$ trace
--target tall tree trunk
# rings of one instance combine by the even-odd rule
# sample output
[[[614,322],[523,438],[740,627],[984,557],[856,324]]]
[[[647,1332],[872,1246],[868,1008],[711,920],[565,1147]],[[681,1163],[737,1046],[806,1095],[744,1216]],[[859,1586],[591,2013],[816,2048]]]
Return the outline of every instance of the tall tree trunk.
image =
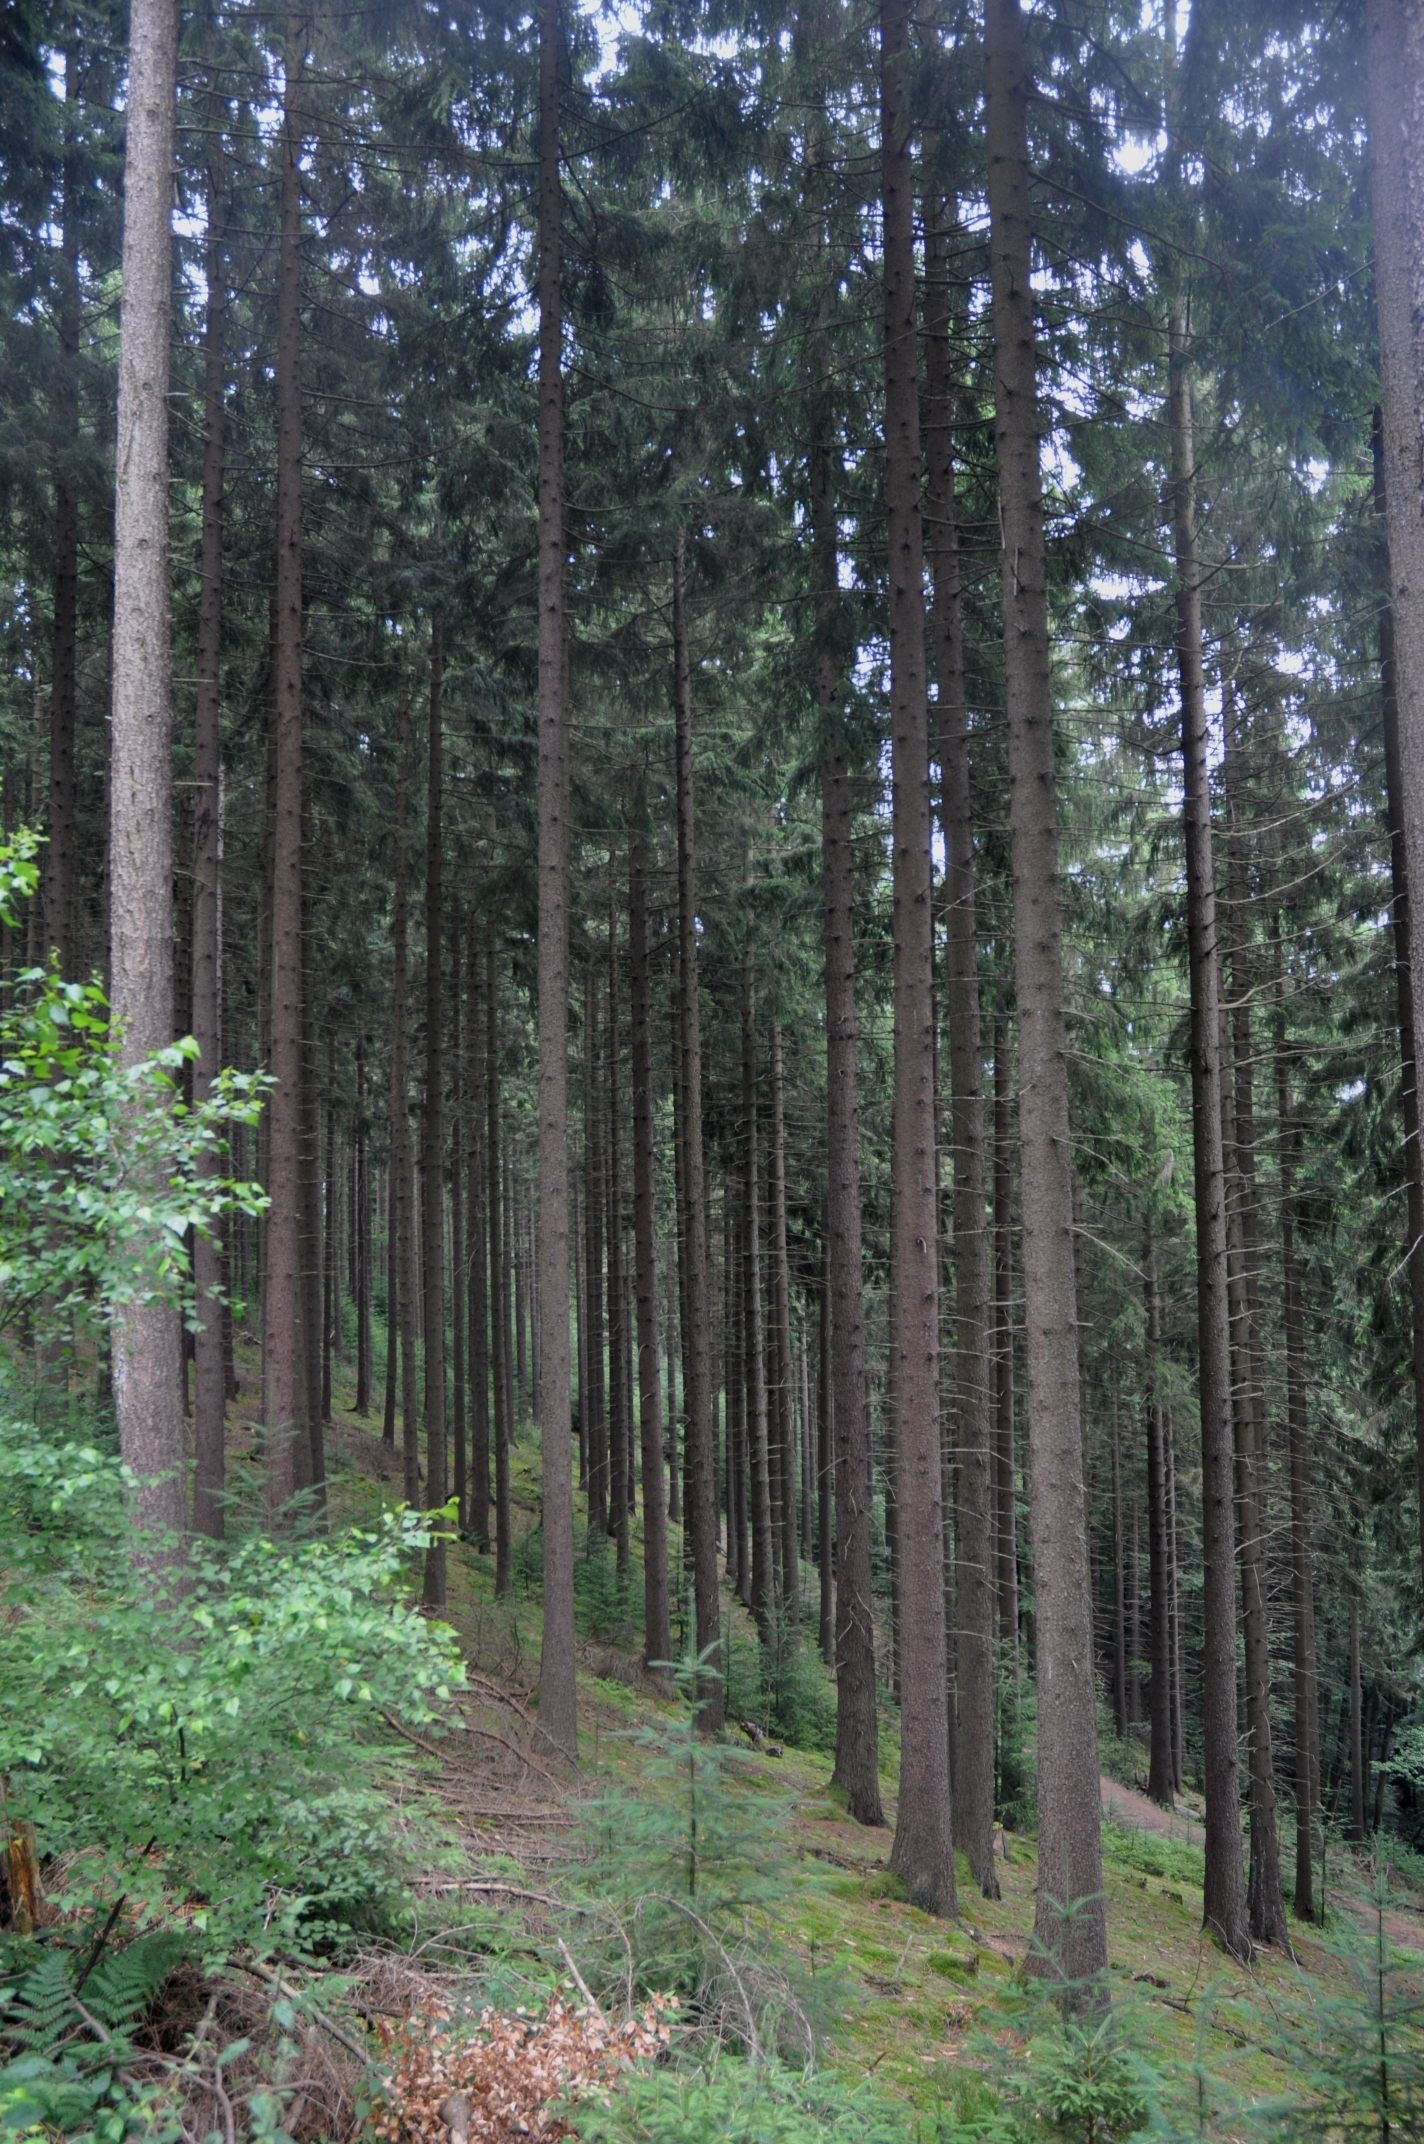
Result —
[[[828,1669],[836,1666],[835,1619],[836,1580],[833,1523],[834,1501],[834,1441],[829,1262],[829,1230],[823,1240],[821,1269],[817,1291],[816,1473],[816,1551],[819,1585],[818,1650]]]
[[[1120,1739],[1126,1735],[1128,1721],[1127,1692],[1126,1591],[1124,1525],[1121,1468],[1121,1437],[1118,1383],[1114,1376],[1110,1436],[1113,1547],[1113,1695],[1115,1732]]]
[[[1280,1874],[1270,1697],[1270,1653],[1265,1561],[1267,1460],[1267,1428],[1259,1326],[1259,1236],[1255,1168],[1253,1045],[1250,1014],[1253,968],[1248,949],[1246,839],[1242,821],[1239,710],[1230,679],[1223,687],[1224,779],[1228,817],[1226,942],[1230,956],[1230,1060],[1233,1074],[1222,1136],[1234,1194],[1232,1220],[1239,1264],[1235,1280],[1236,1365],[1233,1386],[1238,1454],[1241,1582],[1251,1834],[1247,1900],[1251,1933],[1255,1940],[1289,1948]]]
[[[603,1126],[604,1096],[601,1082],[597,966],[590,945],[585,963],[584,1047],[585,1321],[588,1332],[587,1354],[588,1382],[586,1405],[589,1458],[588,1524],[591,1541],[606,1535],[609,1511],[609,1457],[605,1375],[605,1328],[603,1287],[605,1192]]]
[[[54,957],[64,978],[76,973],[73,942],[77,794],[76,759],[79,538],[79,486],[73,464],[79,448],[79,346],[81,323],[79,267],[79,55],[73,38],[64,51],[64,82],[58,357],[54,396],[56,434],[61,443],[54,487],[54,547],[47,840],[43,855],[43,912],[46,955]],[[213,258],[213,186],[209,183],[209,262]]]
[[[301,983],[301,1078],[298,1188],[301,1274],[300,1326],[302,1363],[300,1420],[304,1428],[298,1455],[299,1491],[311,1490],[310,1504],[313,1516],[325,1520],[326,1478],[322,1407],[322,1293],[321,1104],[316,1062],[316,1029],[312,967],[312,904],[309,892],[303,899]]]
[[[881,0],[880,118],[884,246],[884,344],[893,865],[894,1118],[892,1287],[896,1309],[896,1502],[900,1572],[901,1761],[897,1821],[890,1863],[905,1880],[911,1902],[938,1916],[955,1913],[948,1748],[946,1638],[942,1594],[942,1514],[938,1384],[939,1344],[939,1231],[936,1157],[927,698],[924,639],[913,174],[909,129],[910,16],[905,0]]]
[[[1014,1404],[1012,1225],[1012,1104],[1007,1021],[1001,1010],[994,1021],[994,1174],[993,1197],[994,1257],[994,1308],[993,1381],[996,1465],[999,1639],[1008,1648],[1016,1680],[1019,1670],[1018,1540]]]
[[[782,1489],[781,1520],[781,1556],[784,1618],[792,1631],[799,1627],[800,1611],[799,1549],[797,1515],[797,1477],[799,1472],[795,1422],[786,1197],[785,1113],[783,1039],[780,1023],[773,1021],[771,1032],[771,1092],[772,1114],[770,1150],[771,1289],[778,1385],[777,1425]]]
[[[639,826],[629,849],[629,925],[635,1244],[639,1409],[643,1488],[644,1550],[644,1664],[651,1668],[671,1660],[671,1639],[657,1309],[656,1172],[650,979],[647,914],[647,849],[642,827],[643,803],[639,799]]]
[[[735,1189],[735,1166],[724,1179],[724,1318],[724,1378],[727,1413],[726,1429],[728,1489],[728,1571],[737,1597],[750,1608],[752,1575],[749,1529],[751,1509],[748,1476],[748,1404],[749,1382],[745,1339],[742,1200]]]
[[[829,412],[824,393],[816,398],[809,469],[816,586],[815,688],[821,733],[822,902],[827,1079],[826,1118],[830,1413],[833,1426],[836,1551],[835,1658],[837,1681],[836,1743],[833,1782],[846,1794],[853,1818],[868,1826],[884,1825],[878,1781],[878,1741],[871,1572],[872,1456],[865,1380],[862,1227],[860,1191],[852,844],[854,793],[844,733],[838,557]]]
[[[676,1250],[676,1227],[666,1244],[665,1299],[667,1303],[666,1348],[667,1412],[666,1440],[668,1475],[668,1516],[670,1523],[682,1523],[681,1476],[679,1464],[677,1390],[679,1311],[679,1283]],[[680,1143],[674,1138],[675,1155]]]
[[[683,1143],[686,1315],[683,1330],[683,1366],[686,1418],[686,1518],[691,1550],[697,1655],[721,1673],[721,1645],[717,1545],[716,1434],[712,1418],[705,1173],[702,1132],[701,1051],[696,919],[696,859],[690,651],[686,616],[684,540],[680,532],[675,541],[673,568],[673,624],[678,854],[681,1097],[684,1117]],[[700,1728],[709,1733],[720,1727],[725,1714],[724,1684],[709,1677],[701,1685]]]
[[[488,1192],[487,1201],[495,1478],[496,1597],[508,1598],[513,1586],[509,1448],[512,1435],[509,1368],[509,1275],[505,1250],[500,1093],[498,975],[495,936],[492,928],[487,930],[485,1000],[488,1041],[486,1095],[487,1121],[486,1147]]]
[[[1424,503],[1419,486],[1419,441],[1424,419],[1424,197],[1424,22],[1417,8],[1366,0],[1365,25],[1376,298],[1379,324],[1383,485],[1390,577],[1389,629],[1398,772],[1397,795],[1390,800],[1391,833],[1398,826],[1406,886],[1424,885]],[[1424,1265],[1414,1197],[1410,1197],[1411,1269],[1416,1341],[1415,1380],[1420,1542],[1424,1557],[1424,1363],[1419,1337],[1424,1331]],[[1403,930],[1396,902],[1396,953],[1403,938],[1408,947],[1412,1070],[1424,1062],[1424,934]],[[1416,1121],[1419,1115],[1417,1091],[1410,1081]]]
[[[607,1106],[609,1413],[609,1467],[610,1493],[608,1531],[615,1541],[617,1575],[626,1580],[632,1572],[628,1491],[631,1417],[625,1325],[624,1278],[623,1176],[621,1143],[620,1043],[618,1010],[616,913],[610,901],[608,953]]]
[[[1281,980],[1277,974],[1274,1048],[1279,1150],[1281,1253],[1291,1517],[1291,1576],[1293,1643],[1296,1825],[1294,1912],[1299,1919],[1315,1921],[1313,1832],[1320,1803],[1320,1762],[1311,1506],[1312,1492],[1301,1277],[1295,1247],[1295,1168],[1299,1129],[1292,1103]],[[1279,929],[1272,932],[1279,970]]]
[[[337,1173],[337,1121],[334,1094],[335,1072],[335,1035],[329,1031],[325,1101],[326,1124],[325,1145],[325,1205],[322,1241],[322,1323],[320,1403],[322,1425],[330,1424],[332,1416],[333,1386],[333,1356],[340,1318],[338,1258],[340,1201]]]
[[[1348,1671],[1350,1813],[1349,1838],[1360,1843],[1365,1839],[1366,1782],[1365,1775],[1365,1740],[1363,1724],[1360,1611],[1357,1599],[1352,1599],[1349,1612]]]
[[[221,827],[220,666],[222,633],[223,503],[225,460],[225,332],[227,307],[223,179],[217,146],[209,154],[207,189],[206,307],[204,339],[204,414],[193,781],[194,819],[192,914],[192,1031],[200,1053],[193,1069],[195,1103],[206,1100],[221,1063]],[[193,1243],[193,1275],[199,1328],[195,1336],[193,1527],[196,1532],[221,1540],[224,1530],[226,1366],[224,1360],[221,1299],[223,1276],[221,1247],[211,1235],[198,1230]],[[219,1156],[205,1153],[199,1163],[199,1176],[209,1181],[218,1174]]]
[[[391,1142],[386,1174],[386,1341],[382,1441],[390,1449],[394,1449],[398,1393],[399,1350],[399,1295],[400,1185],[394,1129],[395,1120],[393,1099],[391,1119]],[[391,1086],[394,1097],[395,1078],[392,1064]]]
[[[983,1073],[976,938],[976,897],[952,423],[953,387],[949,340],[948,252],[942,202],[927,204],[926,277],[927,544],[934,588],[932,618],[937,686],[935,754],[941,768],[946,910],[945,1007],[950,1056],[955,1298],[953,1410],[957,1476],[954,1841],[965,1853],[983,1895],[999,1896],[993,1856],[995,1651],[994,1476],[988,1373],[989,1252],[985,1198]]]
[[[267,1441],[267,1497],[269,1524],[283,1525],[298,1482],[302,1384],[300,1172],[301,1155],[303,674],[302,623],[300,220],[301,97],[306,26],[294,12],[288,14],[285,45],[277,304],[277,542],[275,608],[275,801],[272,839],[270,1068],[275,1082],[267,1110],[269,1192],[264,1319],[264,1418]]]
[[[469,1087],[470,1126],[467,1149],[468,1299],[470,1370],[470,1472],[467,1493],[466,1527],[479,1552],[489,1553],[491,1411],[488,1180],[479,1120],[487,1095],[490,1002],[482,988],[481,942],[471,914],[467,946],[467,989],[471,1035],[471,1069]]]
[[[426,887],[425,1070],[421,1152],[424,1318],[424,1414],[427,1470],[426,1505],[431,1514],[438,1514],[448,1499],[447,1426],[446,1420],[443,1039],[444,1032],[442,843],[444,638],[442,613],[437,606],[432,615],[429,688]],[[446,1597],[446,1547],[441,1520],[426,1552],[423,1598],[427,1607],[443,1607]]]
[[[409,1118],[408,1019],[408,837],[410,733],[408,686],[403,674],[397,710],[397,776],[392,938],[392,1024],[390,1058],[390,1115],[391,1237],[388,1259],[387,1406],[393,1443],[396,1394],[400,1392],[405,1501],[413,1507],[418,1495],[414,1425],[414,1306],[411,1282],[412,1195]]]
[[[169,586],[167,406],[172,267],[171,247],[177,18],[170,0],[134,0],[130,18],[117,427],[110,809],[110,998],[125,1066],[172,1042],[173,992],[171,741],[171,612]],[[185,1524],[184,1442],[180,1395],[180,1332],[177,1314],[167,1306],[125,1305],[113,1314],[113,1374],[121,1453],[137,1480],[133,1511],[140,1526],[175,1543]],[[168,1562],[174,1552],[155,1541],[149,1553],[155,1566]]]
[[[1185,317],[1176,311],[1171,316],[1169,374],[1173,525],[1177,572],[1176,633],[1182,712],[1197,1261],[1199,1377],[1202,1451],[1203,1651],[1202,1660],[1203,1767],[1206,1804],[1204,1923],[1233,1955],[1249,1960],[1251,1945],[1241,1846],[1238,1785],[1234,1477],[1217,908],[1211,829],[1202,648],[1201,587],[1196,535],[1193,418]]]
[[[751,1561],[750,1607],[764,1645],[772,1644],[775,1636],[776,1562],[771,1477],[769,1414],[765,1369],[761,1276],[759,1154],[754,1022],[754,975],[750,938],[744,945],[742,972],[742,1025],[741,1100],[744,1153],[742,1261],[745,1416],[749,1453]]]
[[[372,1187],[370,1177],[370,1145],[366,1098],[365,1037],[358,1035],[355,1054],[355,1104],[353,1130],[356,1207],[354,1232],[356,1261],[356,1338],[357,1368],[356,1413],[363,1417],[371,1411],[373,1382],[372,1325]]]
[[[451,1334],[452,1344],[451,1423],[453,1447],[453,1488],[459,1532],[466,1528],[468,1508],[467,1382],[466,1319],[468,1295],[468,1252],[465,1199],[465,1146],[467,1138],[467,1018],[462,961],[462,916],[458,904],[452,906],[450,924],[450,1014],[452,1049],[452,1119],[449,1152],[451,1250]]]
[[[1167,1463],[1164,1414],[1160,1388],[1161,1315],[1153,1221],[1149,1212],[1143,1223],[1143,1277],[1146,1344],[1144,1367],[1144,1410],[1146,1427],[1151,1651],[1151,1698],[1148,1797],[1169,1810],[1175,1801],[1172,1686],[1173,1676],[1170,1604],[1170,1534],[1168,1522]]]
[[[1044,1956],[1078,1989],[1106,1969],[1092,1624],[1083,1475],[1053,732],[1036,376],[1026,115],[1027,85],[1020,0],[986,0],[986,75],[997,454],[1003,538],[1002,571],[1019,1046],[1022,1220],[1038,1702],[1039,1882],[1035,1928]]]

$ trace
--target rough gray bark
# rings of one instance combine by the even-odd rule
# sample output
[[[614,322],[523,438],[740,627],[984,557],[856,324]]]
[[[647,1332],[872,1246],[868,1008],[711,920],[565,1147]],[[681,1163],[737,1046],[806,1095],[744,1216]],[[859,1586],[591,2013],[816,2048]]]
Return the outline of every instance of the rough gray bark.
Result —
[[[948,1762],[947,1663],[942,1591],[943,1530],[938,1396],[939,1294],[927,689],[924,638],[913,175],[908,121],[909,15],[905,0],[882,0],[880,71],[881,170],[884,238],[884,357],[892,801],[894,1065],[892,1189],[897,1542],[900,1574],[901,1761],[898,1812],[890,1865],[904,1878],[911,1902],[934,1915],[956,1911]]]
[[[1025,65],[1020,0],[986,0],[985,35],[996,446],[1003,544],[1002,572],[1018,1026],[1022,1224],[1038,1699],[1039,1879],[1035,1931],[1044,1956],[1076,1990],[1106,1971],[1093,1639],[1083,1475],[1053,732],[1031,259]]]
[[[598,1538],[607,1531],[609,1482],[604,1299],[604,1229],[603,1090],[601,1082],[597,966],[590,943],[585,958],[584,1029],[584,1134],[585,1322],[588,1332],[586,1393],[581,1395],[588,1446],[588,1523],[590,1538]]]
[[[490,1454],[490,1347],[487,1185],[480,1121],[487,1089],[488,1011],[483,991],[483,964],[479,934],[472,913],[467,940],[467,989],[471,1035],[471,1065],[469,1087],[470,1126],[465,1159],[468,1173],[467,1197],[468,1297],[470,1382],[470,1464],[465,1525],[479,1552],[489,1552]]]
[[[110,999],[124,1065],[135,1063],[172,1041],[173,981],[171,767],[172,682],[168,512],[168,394],[177,15],[172,0],[134,0],[130,22],[116,457],[115,560],[110,798]],[[179,1320],[169,1307],[127,1305],[113,1319],[113,1380],[122,1455],[137,1477],[134,1513],[141,1528],[170,1540],[167,1550],[155,1539],[151,1552],[156,1567],[170,1560],[186,1519]]]
[[[696,856],[690,653],[685,606],[685,543],[680,532],[675,541],[673,565],[673,629],[679,920],[680,1093],[683,1111],[683,1164],[685,1203],[682,1243],[686,1275],[683,1363],[686,1421],[685,1450],[685,1504],[693,1573],[695,1640],[698,1656],[721,1672],[720,1604],[717,1559],[718,1516],[716,1442],[711,1402],[710,1323],[705,1177],[702,1129],[702,1075],[696,919]],[[709,1676],[701,1683],[699,1725],[707,1733],[719,1728],[725,1715],[724,1683]]]
[[[362,1416],[370,1412],[373,1382],[372,1335],[372,1193],[370,1151],[370,1130],[366,1104],[365,1036],[358,1036],[355,1054],[355,1099],[353,1133],[353,1165],[356,1201],[354,1239],[356,1266],[357,1368],[356,1413]]]
[[[772,1021],[770,1063],[771,1106],[769,1187],[771,1310],[775,1334],[774,1357],[777,1367],[776,1437],[780,1456],[781,1497],[780,1518],[780,1562],[782,1577],[782,1615],[793,1632],[800,1622],[800,1588],[797,1495],[798,1461],[794,1396],[786,1200],[784,1057],[782,1032],[779,1022]]]
[[[1202,1670],[1203,1763],[1206,1810],[1205,1926],[1239,1959],[1250,1959],[1251,1945],[1241,1845],[1238,1778],[1234,1483],[1218,930],[1208,774],[1202,647],[1201,588],[1196,538],[1193,414],[1184,317],[1174,311],[1170,325],[1169,379],[1173,526],[1177,573],[1176,632],[1182,713],[1197,1264],[1199,1379],[1202,1461],[1203,1641]]]
[[[427,773],[425,1067],[421,1149],[422,1216],[422,1277],[424,1301],[424,1420],[426,1444],[426,1507],[438,1514],[448,1497],[445,1282],[443,1037],[444,1033],[442,844],[444,639],[442,613],[436,608],[431,625]],[[426,1607],[444,1607],[446,1594],[446,1543],[438,1534],[426,1551],[423,1596]]]
[[[743,1361],[750,1503],[751,1570],[749,1604],[764,1645],[774,1643],[776,1601],[774,1516],[772,1507],[769,1412],[766,1382],[761,1274],[759,1152],[754,1027],[754,974],[750,938],[743,952],[741,1010],[741,1113],[744,1144],[742,1196]]]
[[[48,807],[42,893],[46,955],[56,958],[63,977],[74,976],[73,932],[77,798],[76,759],[79,545],[79,485],[73,463],[78,451],[81,302],[79,271],[80,180],[77,168],[79,117],[79,56],[73,40],[64,52],[64,148],[61,166],[61,228],[59,253],[58,360],[54,384],[54,412],[60,448],[54,483],[54,547],[49,724]]]
[[[624,1189],[622,1150],[621,1047],[618,995],[617,917],[610,899],[608,944],[607,1109],[608,1313],[607,1325],[609,1365],[609,1533],[615,1542],[615,1569],[625,1581],[631,1573],[631,1545],[629,1525],[629,1484],[631,1464],[631,1417],[628,1352],[626,1347]]]
[[[1012,1104],[1007,1021],[1001,1011],[995,1017],[993,1034],[994,1078],[993,1287],[993,1389],[997,1517],[996,1522],[998,1621],[1000,1644],[1007,1647],[1015,1679],[1020,1670],[1016,1464],[1014,1408],[1012,1211]]]
[[[629,923],[637,1349],[644,1530],[644,1661],[649,1668],[671,1660],[665,1473],[663,1462],[657,1304],[656,1165],[647,902],[647,848],[640,824],[629,849]]]
[[[450,950],[451,1110],[449,1150],[451,1286],[450,1295],[451,1354],[450,1426],[452,1450],[452,1493],[455,1501],[457,1531],[465,1528],[468,1505],[467,1374],[466,1332],[468,1253],[465,1200],[465,1149],[467,1138],[467,1010],[463,985],[461,912],[457,903],[451,909],[449,932]]]
[[[388,1251],[388,1406],[394,1435],[394,1400],[399,1389],[402,1418],[403,1484],[405,1501],[414,1506],[418,1496],[418,1451],[415,1432],[415,1315],[412,1244],[413,1240],[412,1185],[409,1115],[408,1022],[408,836],[410,739],[408,686],[402,674],[397,713],[397,761],[392,946],[392,1009],[389,1113],[391,1238]]]
[[[495,1500],[496,1597],[508,1597],[513,1586],[509,1450],[512,1431],[509,1362],[509,1271],[505,1245],[500,1094],[500,1048],[497,951],[493,929],[486,936],[486,979],[485,1000],[487,1024],[486,1097],[487,1224],[488,1228]]]
[[[204,415],[193,769],[192,1032],[200,1053],[193,1070],[194,1101],[206,1100],[221,1063],[221,843],[220,666],[222,631],[223,503],[225,460],[225,331],[227,306],[223,174],[216,145],[208,159],[207,191],[206,304],[204,335]],[[220,1248],[214,1237],[199,1231],[194,1240],[193,1273],[199,1329],[195,1335],[193,1530],[220,1540],[224,1530],[224,1421],[227,1390],[220,1295],[224,1272]],[[198,1173],[207,1180],[218,1173],[219,1157],[202,1156]]]
[[[1291,1524],[1291,1576],[1294,1698],[1296,1831],[1293,1911],[1300,1920],[1315,1921],[1314,1835],[1320,1803],[1320,1751],[1312,1538],[1312,1489],[1301,1277],[1295,1247],[1295,1168],[1300,1131],[1293,1107],[1279,977],[1274,1048],[1278,1128],[1281,1252]]]
[[[1145,1325],[1144,1404],[1147,1450],[1151,1673],[1151,1694],[1148,1797],[1168,1809],[1174,1805],[1176,1780],[1173,1746],[1170,1539],[1168,1518],[1165,1422],[1160,1389],[1161,1314],[1153,1220],[1149,1212],[1143,1223],[1143,1274]]]

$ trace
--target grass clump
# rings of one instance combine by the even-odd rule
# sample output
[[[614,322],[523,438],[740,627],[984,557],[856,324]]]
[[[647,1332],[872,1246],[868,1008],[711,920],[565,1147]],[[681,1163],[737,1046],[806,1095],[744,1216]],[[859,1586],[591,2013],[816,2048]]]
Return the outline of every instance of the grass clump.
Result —
[[[1204,1880],[1204,1857],[1202,1849],[1189,1841],[1127,1827],[1105,1819],[1102,1825],[1102,1849],[1104,1857],[1120,1865],[1169,1882],[1190,1884],[1200,1889]]]

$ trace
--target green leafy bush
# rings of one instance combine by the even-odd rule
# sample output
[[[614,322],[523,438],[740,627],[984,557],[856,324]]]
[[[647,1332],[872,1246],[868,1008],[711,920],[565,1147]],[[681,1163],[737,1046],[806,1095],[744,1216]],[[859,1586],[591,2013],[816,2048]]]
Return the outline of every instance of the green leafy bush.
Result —
[[[198,1542],[173,1593],[155,1595],[116,1519],[127,1481],[121,1464],[88,1446],[46,1449],[26,1427],[0,1426],[0,1559],[11,1574],[0,1619],[0,1775],[8,1775],[11,1816],[33,1824],[42,1856],[64,1856],[59,1903],[81,1912],[123,1892],[139,1912],[169,1913],[179,1901],[209,1954],[243,1942],[265,1947],[387,1924],[402,1900],[403,1850],[381,1782],[410,1752],[387,1721],[422,1727],[435,1720],[463,1674],[453,1633],[409,1608],[404,1596],[410,1558],[427,1544],[424,1522],[407,1513],[327,1540],[294,1543],[252,1538],[229,1553]]]

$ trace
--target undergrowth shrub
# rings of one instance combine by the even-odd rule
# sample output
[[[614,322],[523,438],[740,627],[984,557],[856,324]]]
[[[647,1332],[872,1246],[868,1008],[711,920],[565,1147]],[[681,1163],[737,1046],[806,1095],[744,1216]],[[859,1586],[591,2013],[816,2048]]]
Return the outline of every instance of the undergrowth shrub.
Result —
[[[583,1552],[577,1556],[574,1568],[575,1623],[580,1636],[627,1651],[640,1651],[643,1637],[644,1600],[641,1573],[619,1576],[611,1543],[590,1539]]]
[[[730,1719],[753,1719],[766,1733],[802,1750],[825,1752],[835,1749],[836,1693],[833,1677],[821,1661],[813,1640],[779,1619],[773,1623],[768,1643],[738,1628],[732,1631],[727,1648],[726,1669],[727,1712]]]
[[[1105,1857],[1123,1866],[1169,1881],[1190,1883],[1200,1889],[1204,1880],[1204,1855],[1202,1849],[1189,1841],[1135,1829],[1106,1819],[1101,1826],[1102,1850]]]
[[[7,2058],[0,2067],[0,2131],[11,2133],[35,2129],[86,2134],[110,2144],[126,2135],[144,2097],[121,2073],[134,2056],[134,2034],[160,1987],[182,1959],[188,1944],[182,1935],[158,1931],[105,1956],[56,1944],[43,1948],[9,1939],[0,1963],[0,2043]]]
[[[230,1550],[194,1541],[179,1587],[157,1593],[121,1523],[127,1476],[119,1461],[92,1446],[41,1446],[28,1425],[0,1424],[0,1688],[0,1775],[8,1780],[9,1820],[33,1825],[53,1902],[64,1915],[103,1915],[121,1894],[141,1919],[180,1914],[204,1952],[340,1941],[348,1931],[390,1929],[403,1908],[406,1853],[382,1784],[409,1762],[409,1747],[388,1722],[430,1728],[464,1673],[452,1633],[407,1606],[409,1565],[429,1537],[412,1514],[304,1544],[255,1537]]]
[[[578,2131],[585,2144],[938,2144],[939,2139],[963,2133],[957,2123],[936,2111],[921,2115],[866,2083],[851,2084],[829,2072],[808,2073],[779,2064],[750,2062],[725,2056],[700,2066],[649,2070],[633,2077],[603,2105],[592,2105],[579,2113]]]
[[[558,1995],[541,2016],[485,2010],[476,2019],[463,2021],[435,2007],[384,2034],[382,2101],[370,2124],[372,2134],[390,2144],[448,2144],[460,2134],[484,2144],[510,2144],[527,2137],[558,2139],[571,2134],[571,2114],[589,2099],[605,2099],[635,2065],[656,2059],[670,2043],[669,2015],[676,2006],[656,1996],[618,2025],[590,2006],[576,2010]]]

